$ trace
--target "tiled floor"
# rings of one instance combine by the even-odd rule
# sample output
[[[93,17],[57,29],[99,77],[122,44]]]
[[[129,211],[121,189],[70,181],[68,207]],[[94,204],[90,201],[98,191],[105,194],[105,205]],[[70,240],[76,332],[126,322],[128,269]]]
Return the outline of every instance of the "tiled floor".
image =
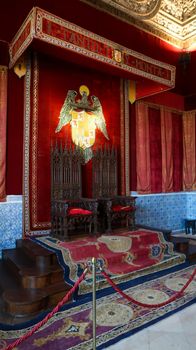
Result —
[[[119,342],[107,348],[107,350],[173,350],[196,350],[196,303],[175,314],[139,332],[134,335]]]

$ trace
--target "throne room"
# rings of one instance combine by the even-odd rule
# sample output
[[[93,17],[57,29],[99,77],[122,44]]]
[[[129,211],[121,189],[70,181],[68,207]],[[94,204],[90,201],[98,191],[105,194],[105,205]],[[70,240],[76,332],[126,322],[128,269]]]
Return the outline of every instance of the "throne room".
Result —
[[[192,0],[181,1],[175,0],[41,0],[15,1],[2,1],[0,13],[0,350],[49,349],[59,350],[132,349],[145,350],[166,349],[193,350],[195,346],[196,306],[196,68],[196,2]]]

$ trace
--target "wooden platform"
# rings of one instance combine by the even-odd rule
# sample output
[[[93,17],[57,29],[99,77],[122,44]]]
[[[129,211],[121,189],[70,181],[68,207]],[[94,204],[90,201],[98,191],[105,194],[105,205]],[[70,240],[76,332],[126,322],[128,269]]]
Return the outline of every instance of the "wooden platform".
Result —
[[[29,239],[24,240],[18,240],[16,243],[16,248],[3,250],[2,255],[2,260],[0,260],[0,323],[7,324],[17,324],[31,319],[45,310],[48,310],[59,302],[71,287],[64,283],[63,271],[57,260],[55,253],[51,252]]]
[[[63,276],[63,271],[57,260],[56,254],[46,249],[29,239],[25,239],[23,240],[17,240],[15,249],[5,249],[2,253],[2,260],[0,260],[0,323],[14,325],[28,321],[34,318],[44,311],[48,311],[62,299],[70,288],[71,287],[65,284]],[[162,232],[166,240],[170,240],[170,231],[157,229],[145,226],[143,228]],[[86,233],[81,233],[81,234],[72,238],[74,240],[86,237]],[[113,230],[113,232],[118,233],[127,231],[124,228]],[[142,226],[138,226],[138,228],[142,228]]]
[[[171,240],[174,245],[174,248],[178,251],[186,255],[187,260],[191,263],[194,262],[196,262],[196,240],[195,242],[188,237],[185,237],[173,236]]]

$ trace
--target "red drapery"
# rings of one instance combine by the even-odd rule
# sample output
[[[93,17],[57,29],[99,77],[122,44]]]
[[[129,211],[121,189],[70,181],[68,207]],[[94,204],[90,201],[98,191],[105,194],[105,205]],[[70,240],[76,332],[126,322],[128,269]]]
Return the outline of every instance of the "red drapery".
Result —
[[[5,180],[6,168],[6,129],[7,109],[7,67],[4,66],[0,66],[0,201],[4,201],[6,196]]]
[[[146,102],[139,101],[136,103],[135,114],[132,106],[131,109],[131,143],[130,147],[131,153],[131,190],[137,189],[138,193],[144,193],[178,192],[182,190],[182,174],[183,152],[182,143],[183,145],[182,122],[182,113],[173,112],[173,110],[167,107],[149,104]],[[193,145],[195,145],[195,136],[192,136],[192,150],[190,154],[192,154],[191,159],[194,158],[195,152]],[[194,162],[192,163],[191,170],[192,174],[196,174],[192,167],[195,167]],[[195,133],[195,128],[192,124],[192,134]],[[191,148],[187,143],[187,149]],[[191,186],[193,190],[195,185]]]
[[[182,166],[183,156],[182,158],[183,152],[183,147],[182,126],[182,114],[180,113],[176,113],[172,112],[172,145],[173,165],[173,191],[175,192],[182,191]]]
[[[14,195],[12,194],[21,195],[22,193],[22,176],[23,154],[23,134],[24,104],[24,77],[20,78],[15,74],[13,70],[9,70],[8,77],[8,90],[9,102],[7,108],[7,162],[6,169],[7,167],[6,178],[6,189],[7,195]]]
[[[136,104],[136,147],[137,169],[137,191],[141,193],[151,193],[151,181],[150,183],[151,178],[150,157],[150,149],[149,130],[148,107],[145,103],[140,102]]]
[[[160,110],[158,109],[153,108],[149,107],[148,112],[149,110],[149,133],[150,153],[150,157],[151,179],[151,192],[159,193],[162,192],[162,160],[161,138],[161,129]]]
[[[183,186],[184,190],[195,190],[196,188],[196,152],[195,131],[195,111],[191,111],[189,112],[185,112],[183,115]]]
[[[136,127],[136,115],[135,104],[131,106],[129,110],[130,112],[130,149],[129,147],[130,153],[130,188],[132,191],[136,191],[137,187],[137,183],[136,166],[136,131],[135,133]]]
[[[167,110],[162,107],[161,110],[161,131],[162,153],[162,191],[165,192],[171,192],[173,189],[173,167],[172,146],[172,112],[169,110]]]

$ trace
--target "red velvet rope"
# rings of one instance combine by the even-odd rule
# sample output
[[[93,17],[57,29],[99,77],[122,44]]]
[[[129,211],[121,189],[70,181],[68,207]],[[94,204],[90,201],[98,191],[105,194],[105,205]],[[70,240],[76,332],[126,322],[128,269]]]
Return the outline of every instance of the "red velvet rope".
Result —
[[[32,329],[22,336],[12,343],[7,346],[4,350],[10,350],[17,346],[26,339],[30,337],[33,334],[49,320],[54,314],[58,312],[60,308],[64,305],[64,303],[68,301],[70,297],[76,290],[79,285],[84,279],[87,272],[87,269],[85,269],[81,276],[79,278],[74,285],[69,291],[63,298],[44,319],[37,323]]]
[[[70,297],[75,291],[77,289],[79,285],[84,279],[87,272],[86,268],[83,273],[76,282],[75,284],[59,303],[56,306],[45,318],[38,323],[29,331],[21,337],[19,338],[14,342],[9,344],[4,350],[10,350],[17,346],[26,339],[30,337],[32,335],[50,319],[54,314],[58,312],[60,308],[64,305],[64,303],[68,301]],[[134,303],[140,306],[147,307],[160,307],[165,305],[177,299],[184,291],[189,285],[193,279],[196,274],[196,270],[195,268],[192,274],[187,282],[180,291],[166,301],[158,304],[152,304],[152,305],[139,302],[126,294],[121,290],[117,287],[117,286],[103,270],[102,273],[107,280],[110,285],[122,296],[129,301]]]
[[[194,269],[194,270],[186,284],[183,287],[183,288],[170,298],[168,300],[161,303],[153,304],[146,304],[138,301],[134,299],[126,294],[120,289],[117,286],[110,278],[106,273],[105,271],[102,271],[102,273],[107,280],[110,285],[114,288],[114,290],[118,292],[119,294],[130,302],[132,302],[139,306],[151,308],[156,307],[160,307],[166,305],[171,302],[175,300],[181,295],[182,295],[184,291],[189,285],[192,281],[194,277],[196,274],[196,269]]]

